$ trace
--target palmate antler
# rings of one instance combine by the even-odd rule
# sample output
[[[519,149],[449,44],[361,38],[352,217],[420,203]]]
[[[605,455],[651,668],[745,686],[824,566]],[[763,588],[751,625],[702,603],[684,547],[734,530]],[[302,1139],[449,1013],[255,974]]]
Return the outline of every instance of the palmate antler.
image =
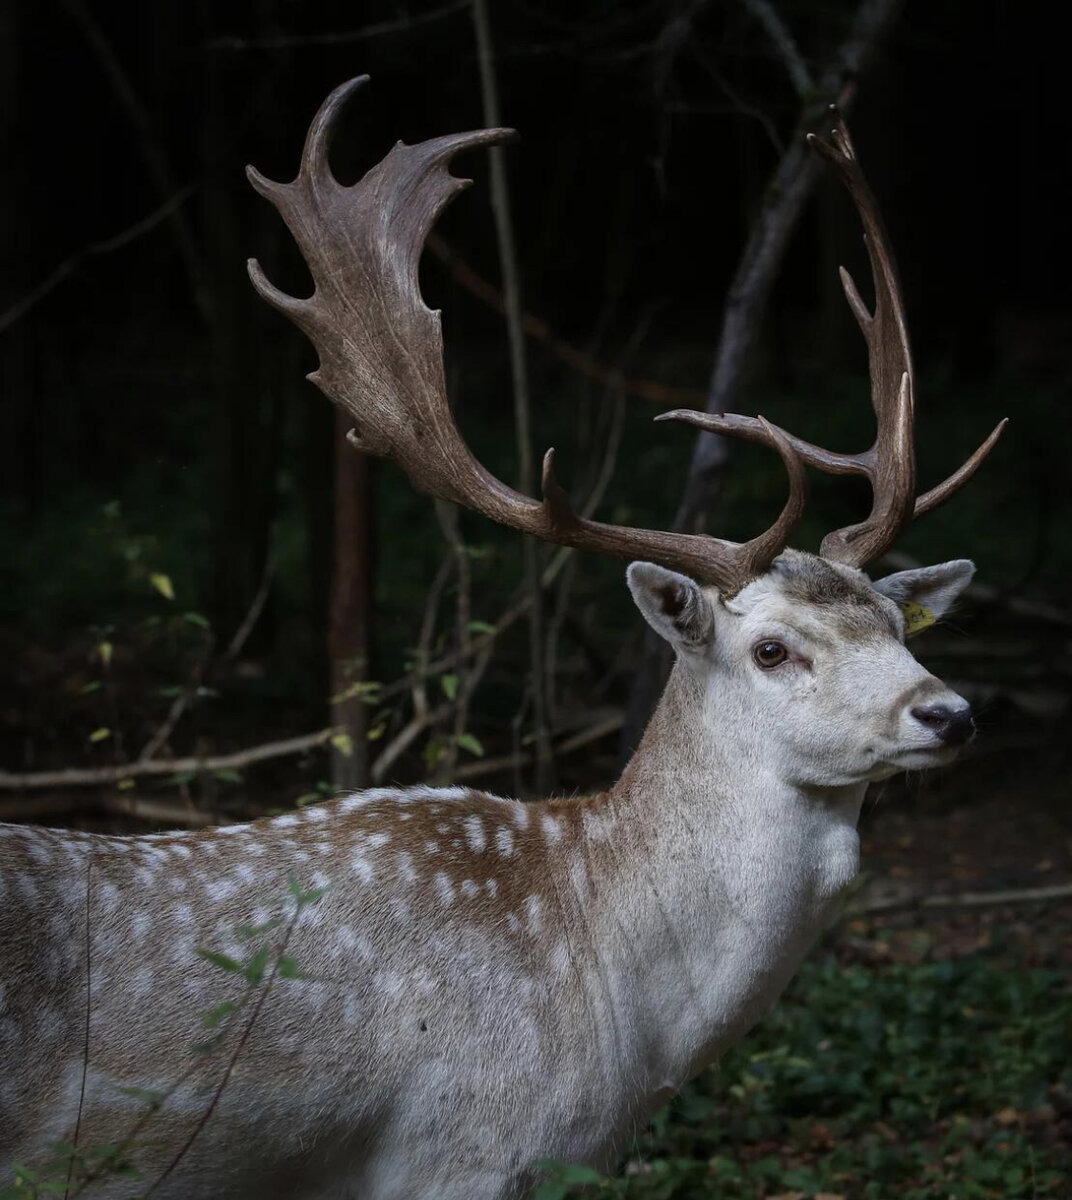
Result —
[[[778,451],[789,476],[790,496],[775,524],[743,545],[707,536],[608,525],[576,516],[554,475],[554,450],[544,455],[542,502],[520,494],[490,474],[471,454],[455,424],[446,395],[440,315],[426,308],[418,288],[418,263],[427,235],[440,212],[470,181],[451,177],[447,166],[458,150],[497,144],[513,136],[509,130],[484,130],[438,138],[409,147],[400,143],[356,184],[346,188],[335,179],[328,163],[328,145],[342,105],[368,78],[364,76],[337,87],[317,113],[307,135],[298,177],[290,184],[271,182],[249,167],[252,185],[275,205],[297,241],[315,282],[312,297],[298,300],[275,289],[253,259],[249,265],[253,285],[267,301],[290,317],[314,342],[321,365],[308,377],[356,421],[351,440],[362,450],[398,461],[418,489],[476,510],[501,523],[554,543],[650,561],[693,575],[732,594],[761,574],[784,548],[802,514],[807,492],[804,462],[830,472],[867,475],[876,497],[867,521],[828,535],[821,546],[824,557],[860,566],[884,552],[913,515],[930,510],[966,482],[999,437],[1004,421],[964,466],[941,485],[914,502],[913,399],[911,360],[895,268],[882,222],[841,118],[835,111],[834,147],[812,138],[812,144],[841,175],[863,218],[876,286],[876,313],[868,313],[849,275],[841,271],[846,293],[867,340],[878,434],[874,447],[858,455],[837,454],[806,443],[760,418],[677,411],[660,416],[766,445]]]
[[[454,423],[445,388],[440,314],[425,307],[418,285],[418,264],[427,234],[445,205],[471,182],[449,175],[449,162],[458,150],[500,143],[513,135],[509,130],[486,130],[438,138],[411,147],[399,143],[355,185],[345,188],[331,175],[327,146],[342,105],[368,78],[363,76],[340,86],[327,99],[309,128],[297,178],[289,185],[272,182],[248,168],[251,184],[275,205],[295,238],[312,274],[315,289],[309,299],[297,299],[275,289],[254,259],[249,265],[252,282],[261,296],[292,319],[314,342],[321,365],[308,377],[355,419],[356,430],[350,439],[362,450],[398,461],[418,489],[474,509],[503,524],[551,542],[608,553],[625,559],[646,559],[696,576],[732,593],[764,571],[785,546],[803,511],[808,486],[804,469],[785,434],[757,418],[764,440],[780,454],[789,475],[790,496],[778,520],[764,533],[743,545],[710,537],[608,525],[576,516],[553,473],[554,450],[548,450],[543,461],[543,501],[519,494],[489,473],[471,454]]]
[[[885,554],[908,523],[944,502],[970,479],[1003,433],[1007,420],[1002,420],[970,458],[941,484],[917,498],[913,436],[915,393],[911,353],[894,256],[876,200],[862,172],[847,127],[835,105],[830,107],[832,145],[810,133],[808,142],[840,178],[850,194],[862,220],[875,289],[875,312],[868,311],[849,272],[839,269],[844,292],[867,342],[873,406],[877,417],[877,437],[871,448],[855,455],[832,452],[778,430],[804,462],[827,473],[865,475],[873,487],[873,503],[870,515],[861,523],[834,531],[824,538],[820,552],[824,558],[861,567]],[[749,417],[678,410],[655,418],[680,420],[713,432],[770,445],[772,427]]]

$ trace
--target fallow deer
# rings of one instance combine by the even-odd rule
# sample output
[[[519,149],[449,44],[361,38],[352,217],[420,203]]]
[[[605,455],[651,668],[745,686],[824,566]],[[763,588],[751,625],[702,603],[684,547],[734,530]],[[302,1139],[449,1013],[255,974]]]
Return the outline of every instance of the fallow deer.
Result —
[[[55,1140],[90,1148],[140,1133],[127,1148],[141,1175],[135,1184],[106,1174],[83,1194],[105,1196],[505,1200],[525,1195],[545,1158],[607,1167],[649,1115],[756,1023],[784,987],[858,866],[857,819],[867,785],[901,771],[948,763],[973,732],[969,705],[921,666],[905,646],[907,604],[941,617],[972,576],[963,559],[871,581],[861,568],[882,555],[909,521],[945,500],[972,475],[1002,427],[945,483],[915,498],[912,362],[895,267],[879,212],[837,111],[830,141],[810,140],[848,189],[863,221],[877,298],[871,313],[843,271],[844,291],[867,340],[878,436],[860,455],[830,453],[757,418],[673,412],[667,418],[766,444],[782,456],[791,494],[775,525],[747,543],[602,524],[575,515],[545,456],[542,502],[513,492],[473,458],[453,422],[444,385],[440,321],[419,296],[417,262],[433,220],[464,183],[447,172],[456,151],[502,142],[507,131],[481,131],[396,147],[354,186],[340,186],[327,164],[331,128],[360,79],[335,90],[312,122],[295,182],[274,184],[250,169],[252,185],[277,207],[301,248],[316,286],[307,300],[281,294],[251,261],[255,289],[310,336],[321,362],[310,378],[355,420],[354,444],[400,463],[418,488],[548,541],[632,559],[627,581],[643,617],[677,652],[672,675],[640,746],[618,782],[598,795],[524,803],[462,788],[368,790],[253,824],[134,837],[0,826],[0,1163],[32,1163]],[[201,1014],[238,987],[194,951],[227,943],[241,923],[270,923],[291,878],[331,891],[301,912],[287,949],[309,978],[278,988],[222,1038],[224,1054],[195,1059]],[[868,477],[875,497],[867,520],[828,534],[817,556],[785,548],[805,503],[805,466]],[[168,1092],[146,1121],[146,1089]]]

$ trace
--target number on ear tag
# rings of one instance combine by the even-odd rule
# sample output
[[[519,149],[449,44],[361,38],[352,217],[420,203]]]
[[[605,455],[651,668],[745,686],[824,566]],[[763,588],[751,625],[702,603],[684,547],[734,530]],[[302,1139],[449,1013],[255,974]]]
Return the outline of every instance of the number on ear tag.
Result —
[[[906,637],[910,637],[933,625],[937,622],[937,616],[928,608],[913,601],[905,601],[900,605],[906,624]]]

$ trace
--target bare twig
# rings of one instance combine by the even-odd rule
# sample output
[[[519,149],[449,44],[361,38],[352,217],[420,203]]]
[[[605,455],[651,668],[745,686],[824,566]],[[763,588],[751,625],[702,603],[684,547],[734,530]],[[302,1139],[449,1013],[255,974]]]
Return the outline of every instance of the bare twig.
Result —
[[[265,1003],[275,984],[287,949],[302,911],[302,906],[299,902],[285,929],[284,934],[267,979],[254,1004],[249,1017],[239,1037],[216,1090],[207,1106],[184,1143],[164,1170],[143,1195],[147,1198],[171,1175],[205,1127],[218,1107],[220,1099],[232,1076],[238,1059],[246,1045]]]
[[[211,661],[215,640],[211,635],[186,687],[175,697],[163,722],[141,751],[138,761],[151,760],[168,741],[185,712],[214,670],[235,660],[241,652],[264,608],[271,586],[272,566],[270,556],[266,560],[261,582],[248,610],[224,652],[216,662]]]
[[[422,733],[450,715],[453,710],[453,703],[447,703],[425,711],[422,715],[415,715],[411,720],[384,748],[372,764],[371,777],[374,784],[381,783],[394,764]]]
[[[763,27],[784,65],[796,91],[802,99],[809,99],[814,91],[814,83],[809,70],[790,32],[779,14],[769,0],[740,0],[744,7]]]
[[[271,589],[273,565],[270,553],[265,559],[261,581],[245,616],[237,628],[221,658],[221,664],[229,664],[239,656],[261,616]]]
[[[71,791],[23,798],[13,801],[0,801],[0,821],[38,822],[74,813],[85,814],[90,812],[127,820],[142,820],[171,826],[200,828],[229,822],[218,814],[207,810],[133,796],[129,793],[103,794],[88,802],[84,793]]]
[[[500,146],[489,147],[492,206],[502,275],[510,358],[519,464],[518,489],[525,496],[533,493],[533,462],[529,397],[519,275],[504,154]],[[529,596],[528,616],[533,723],[536,748],[536,786],[541,793],[550,787],[553,763],[546,721],[546,680],[543,661],[542,606],[537,549],[534,539],[526,536],[523,540],[525,585]],[[483,113],[486,126],[494,128],[501,126],[500,104],[494,68],[494,54],[487,0],[473,0],[472,13],[476,35]]]
[[[304,753],[327,744],[334,732],[330,727],[308,734],[259,745],[229,754],[204,757],[187,757],[179,759],[138,761],[103,768],[72,769],[27,773],[0,772],[0,790],[32,790],[111,785],[125,779],[149,776],[163,776],[179,773],[199,773],[242,769],[265,761]]]
[[[738,397],[748,358],[757,337],[776,273],[804,204],[820,175],[821,163],[805,144],[804,137],[824,111],[813,99],[836,99],[843,113],[855,97],[855,77],[866,64],[900,8],[902,0],[861,0],[848,36],[830,58],[812,98],[802,101],[797,127],[765,190],[765,200],[754,222],[728,290],[705,409],[711,413],[724,413]],[[699,531],[715,505],[728,457],[725,438],[703,432],[697,438],[674,528],[685,531]]]
[[[838,921],[917,910],[926,911],[966,909],[1034,904],[1072,900],[1072,883],[1018,889],[952,894],[927,894],[872,901],[846,908],[838,917]]]
[[[456,645],[460,655],[459,669],[454,698],[453,736],[446,747],[444,756],[436,766],[436,777],[441,778],[449,774],[457,759],[459,739],[465,731],[474,684],[474,671],[467,666],[470,655],[471,631],[469,627],[471,616],[471,573],[467,549],[459,533],[459,517],[457,507],[444,501],[436,500],[435,507],[437,518],[454,560],[457,579],[457,587],[455,611]]]
[[[374,23],[352,30],[306,35],[279,35],[257,38],[244,38],[232,35],[217,36],[206,43],[209,50],[244,51],[254,49],[288,49],[318,46],[352,44],[374,37],[407,31],[441,19],[467,8],[470,0],[454,0],[452,2],[426,12]]]
[[[426,682],[430,675],[429,666],[432,642],[434,638],[440,600],[444,589],[456,564],[453,552],[449,550],[438,568],[428,593],[422,618],[414,667],[410,674],[412,702],[415,714],[419,717],[424,717],[428,710],[428,702]]]
[[[562,338],[543,320],[526,311],[522,316],[522,329],[531,338],[542,343],[557,358],[581,376],[602,384],[616,383],[627,394],[655,404],[688,407],[703,406],[705,394],[697,389],[679,388],[654,380],[620,376],[618,370],[601,362],[591,354],[576,347]],[[460,255],[438,234],[433,232],[426,240],[426,248],[442,262],[453,279],[468,292],[501,314],[505,313],[505,301],[500,290],[470,267]]]
[[[150,231],[172,214],[193,192],[193,185],[186,185],[148,215],[109,238],[87,245],[63,261],[40,283],[28,293],[0,314],[0,334],[5,331],[23,317],[62,282],[73,274],[87,258],[108,254],[129,244]]]
[[[176,190],[162,140],[147,109],[101,28],[84,0],[61,0],[63,6],[88,42],[138,137],[139,149],[149,177],[162,197],[173,196]],[[203,319],[212,320],[211,304],[206,282],[206,275],[193,233],[178,205],[170,207],[168,214],[178,249],[187,272],[195,303]]]
[[[480,759],[457,767],[450,776],[451,781],[470,779],[531,764],[534,757],[533,753],[516,752],[510,755]],[[619,730],[623,722],[623,714],[618,712],[601,719],[574,735],[555,744],[556,757],[561,757],[583,748]]]

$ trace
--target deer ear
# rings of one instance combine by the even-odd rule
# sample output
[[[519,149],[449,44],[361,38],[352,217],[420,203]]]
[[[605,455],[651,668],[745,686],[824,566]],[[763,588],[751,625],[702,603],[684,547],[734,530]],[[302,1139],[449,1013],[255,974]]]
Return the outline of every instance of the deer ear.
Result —
[[[898,572],[874,583],[875,590],[901,606],[908,622],[908,632],[913,632],[913,613],[917,617],[916,629],[921,628],[939,619],[949,610],[975,573],[975,566],[970,560],[953,560],[942,564]],[[925,616],[917,614],[921,608]]]
[[[647,562],[633,562],[627,570],[627,582],[635,602],[649,625],[678,651],[699,649],[711,641],[714,633],[714,621],[710,603],[699,585],[688,577]]]

